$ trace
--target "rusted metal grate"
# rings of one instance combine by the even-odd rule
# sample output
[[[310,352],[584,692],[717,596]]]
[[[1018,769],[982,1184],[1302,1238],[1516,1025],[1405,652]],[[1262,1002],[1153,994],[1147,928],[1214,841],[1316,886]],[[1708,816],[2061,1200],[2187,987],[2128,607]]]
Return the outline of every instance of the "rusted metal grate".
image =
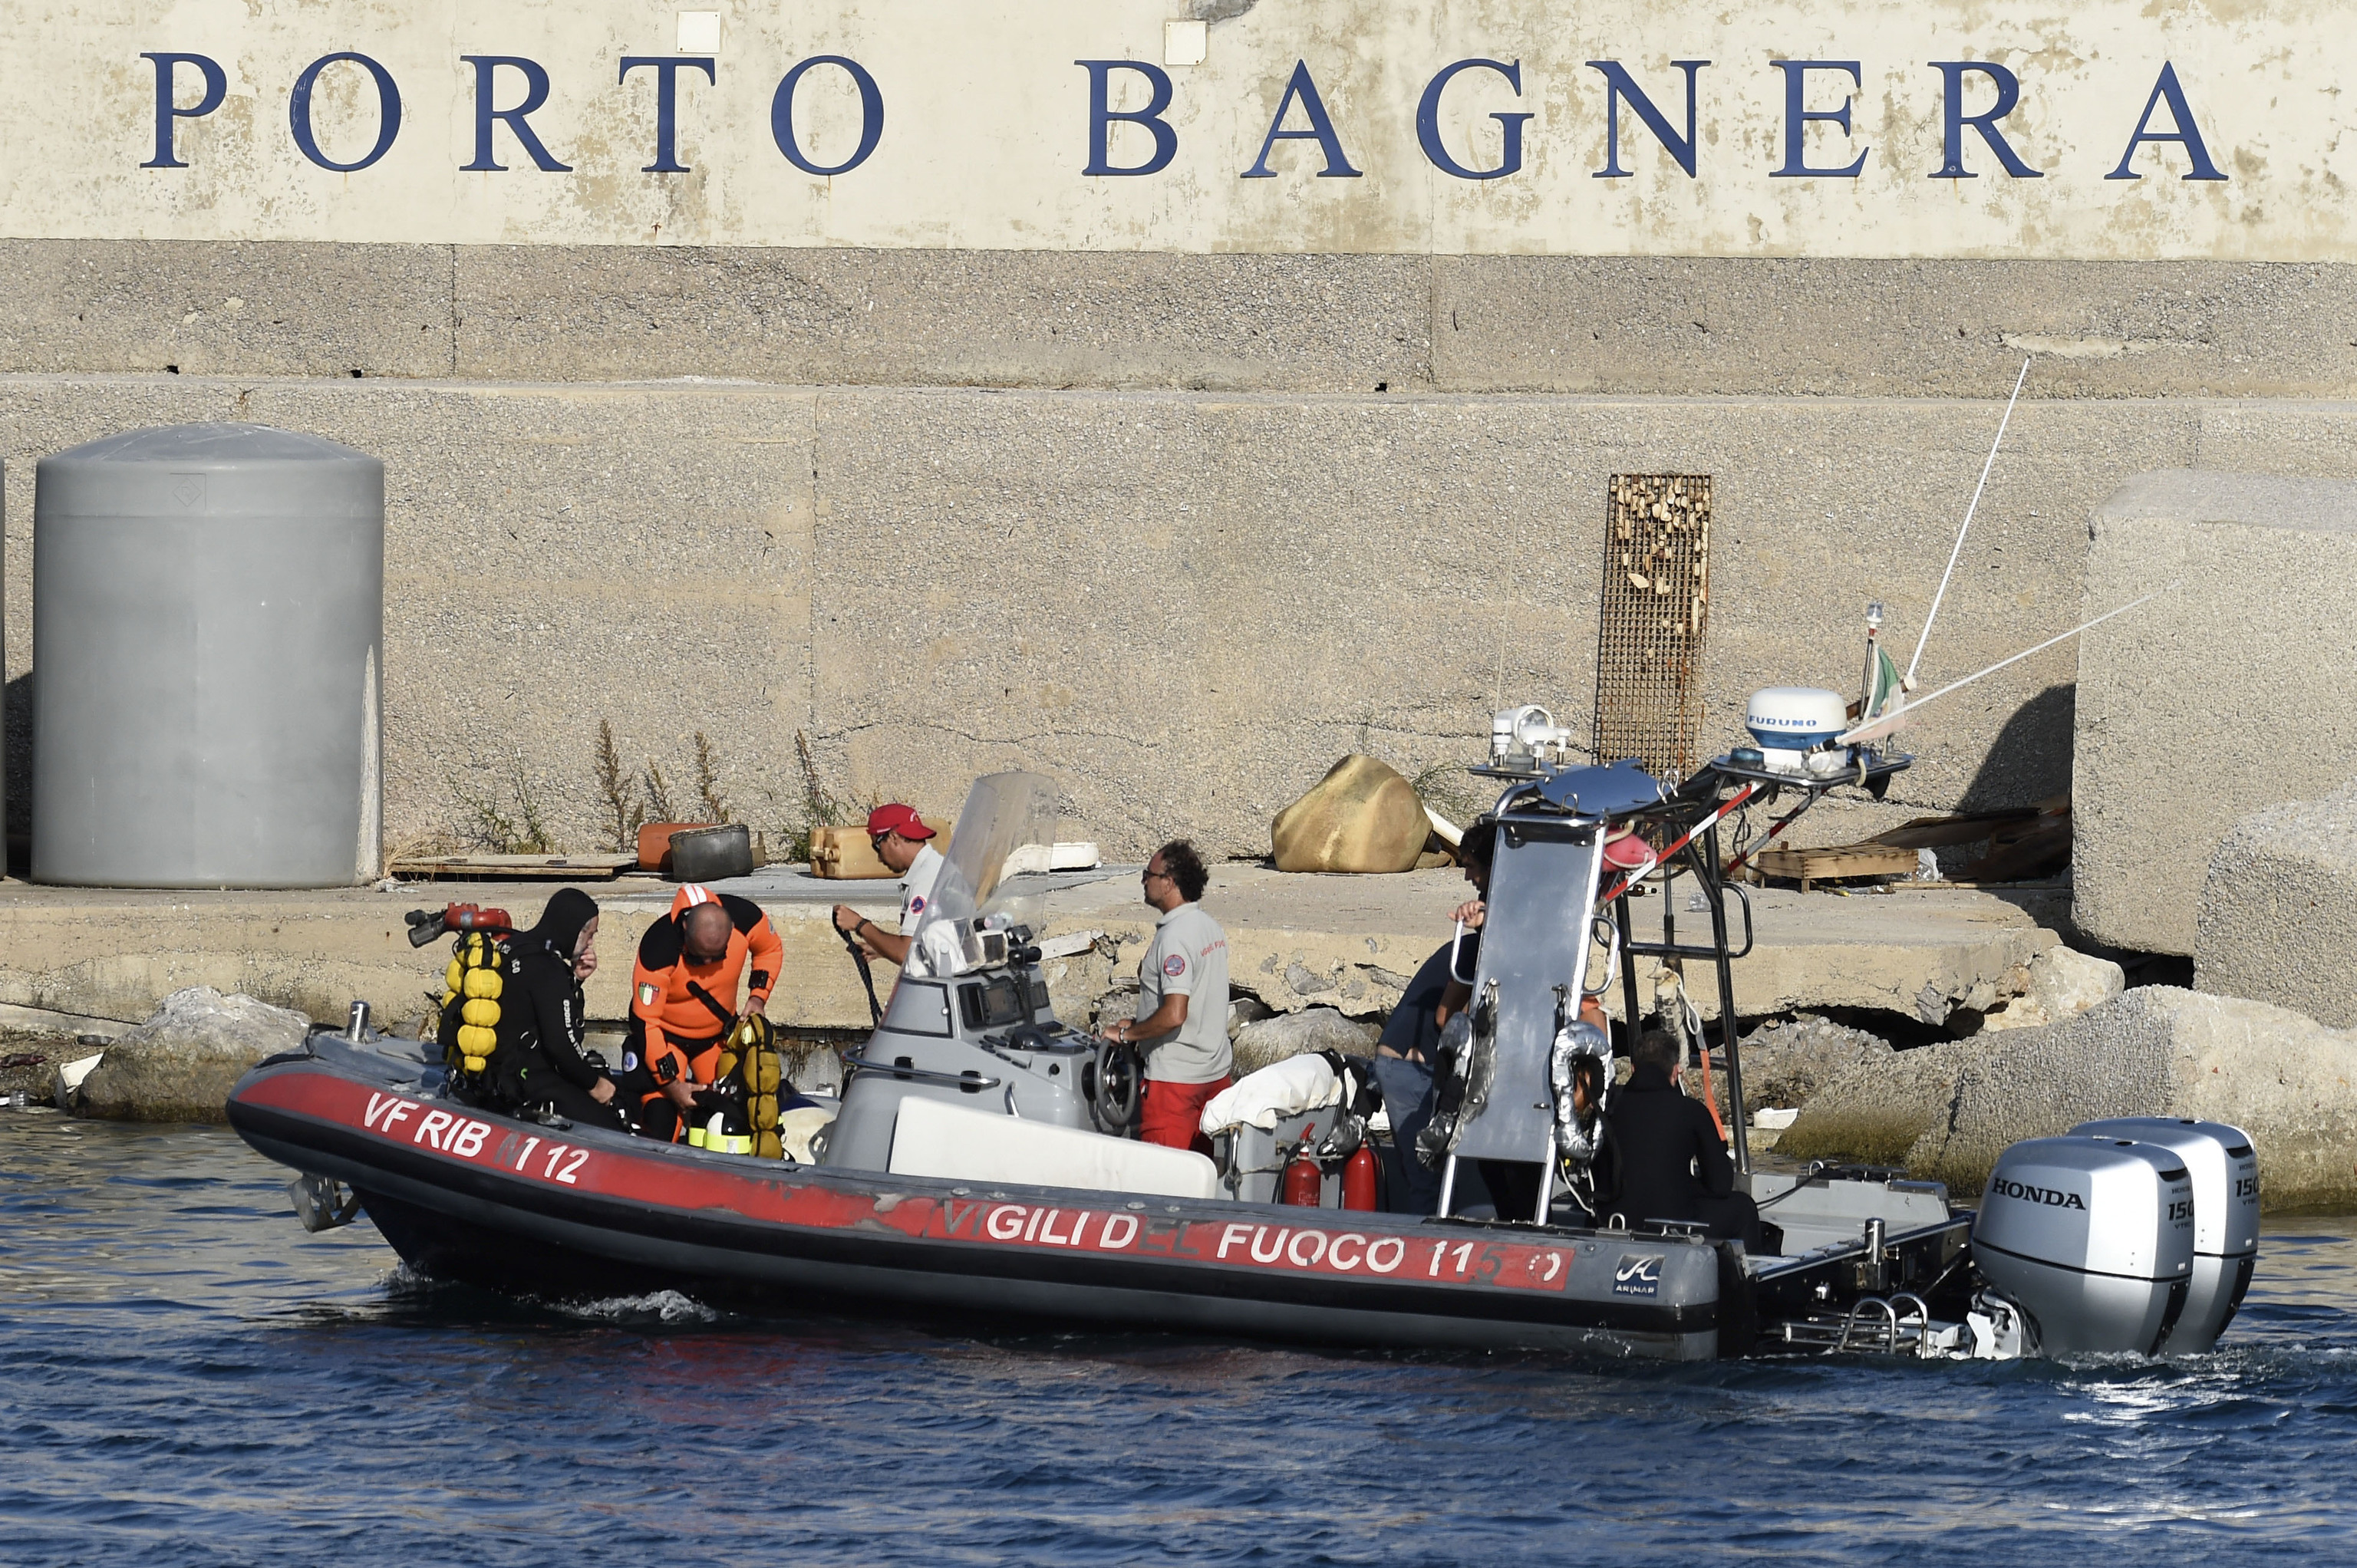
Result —
[[[1605,557],[1600,596],[1593,754],[1602,764],[1634,757],[1656,778],[1672,784],[1688,778],[1696,764],[1701,717],[1702,660],[1706,631],[1712,481],[1709,475],[1613,475],[1609,485]]]

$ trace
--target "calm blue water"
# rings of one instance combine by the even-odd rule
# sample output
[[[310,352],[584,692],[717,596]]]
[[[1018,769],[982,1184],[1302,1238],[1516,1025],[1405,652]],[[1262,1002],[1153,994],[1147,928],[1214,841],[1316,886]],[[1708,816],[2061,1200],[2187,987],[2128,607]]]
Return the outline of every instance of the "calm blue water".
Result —
[[[2114,1564],[2357,1560],[2357,1218],[2272,1225],[2253,1300],[2221,1353],[2195,1363],[1925,1367],[1850,1362],[1659,1369],[1506,1358],[1367,1357],[1100,1335],[979,1340],[887,1326],[722,1317],[677,1296],[569,1310],[517,1305],[408,1279],[365,1222],[315,1238],[295,1225],[277,1169],[219,1129],[129,1129],[0,1111],[0,1562],[17,1564],[1047,1563],[1685,1563],[1730,1556],[1788,1562],[2052,1563],[2079,1550]]]

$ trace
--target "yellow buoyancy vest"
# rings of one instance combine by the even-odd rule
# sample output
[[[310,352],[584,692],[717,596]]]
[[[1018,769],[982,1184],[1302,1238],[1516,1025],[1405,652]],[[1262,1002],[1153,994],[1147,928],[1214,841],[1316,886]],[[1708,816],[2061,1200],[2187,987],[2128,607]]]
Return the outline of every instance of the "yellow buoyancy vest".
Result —
[[[445,972],[446,988],[440,1004],[445,1016],[455,1003],[461,1008],[450,1070],[470,1082],[484,1076],[498,1046],[497,1027],[501,1018],[500,1000],[514,966],[506,940],[479,930],[461,933],[454,943],[453,956]]]

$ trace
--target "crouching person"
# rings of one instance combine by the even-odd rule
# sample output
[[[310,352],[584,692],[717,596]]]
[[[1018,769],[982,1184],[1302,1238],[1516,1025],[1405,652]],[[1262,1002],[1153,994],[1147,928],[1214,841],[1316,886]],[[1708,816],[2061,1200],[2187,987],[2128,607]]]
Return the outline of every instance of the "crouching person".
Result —
[[[1107,1037],[1137,1044],[1145,1058],[1145,1090],[1139,1137],[1146,1142],[1211,1153],[1199,1123],[1206,1102],[1232,1083],[1232,1049],[1227,1032],[1229,1002],[1227,940],[1222,928],[1199,907],[1209,875],[1189,842],[1177,839],[1157,851],[1143,874],[1144,900],[1161,913],[1156,934],[1140,966],[1137,1016],[1107,1027]]]
[[[576,888],[563,888],[551,897],[537,926],[506,938],[504,953],[495,934],[481,932],[464,940],[451,971],[459,977],[442,1010],[440,1038],[460,1094],[483,1107],[527,1117],[554,1114],[586,1125],[626,1129],[615,1084],[584,1051],[586,1023],[582,983],[597,968],[595,942],[600,915],[595,900]],[[487,1028],[494,1038],[487,1057],[473,1050]],[[489,1023],[469,1023],[472,1016],[493,1015]]]
[[[1664,1030],[1645,1032],[1631,1053],[1633,1074],[1609,1100],[1605,1151],[1615,1169],[1599,1186],[1612,1189],[1599,1197],[1598,1208],[1604,1216],[1618,1215],[1630,1225],[1651,1219],[1705,1223],[1711,1237],[1744,1240],[1749,1249],[1760,1248],[1760,1213],[1751,1197],[1734,1189],[1734,1167],[1708,1108],[1684,1093],[1674,1080],[1683,1047],[1677,1037]]]
[[[719,1085],[724,1046],[740,1021],[763,1014],[781,968],[782,944],[761,908],[748,899],[688,884],[677,891],[669,915],[650,926],[640,940],[633,977],[630,1030],[622,1066],[625,1096],[641,1135],[677,1142],[720,1106],[712,1094]]]

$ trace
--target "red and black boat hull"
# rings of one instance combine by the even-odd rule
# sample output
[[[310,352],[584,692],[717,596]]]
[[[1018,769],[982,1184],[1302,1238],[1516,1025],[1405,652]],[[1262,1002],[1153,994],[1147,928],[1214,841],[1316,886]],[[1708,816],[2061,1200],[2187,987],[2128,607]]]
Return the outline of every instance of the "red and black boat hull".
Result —
[[[674,1288],[716,1305],[1118,1329],[1157,1329],[1342,1345],[1563,1349],[1689,1359],[1718,1353],[1721,1258],[1710,1243],[1682,1238],[1426,1220],[1409,1217],[943,1181],[773,1163],[475,1112],[421,1087],[414,1063],[333,1047],[263,1065],[240,1082],[228,1105],[231,1123],[260,1153],[298,1170],[347,1183],[402,1258],[428,1275],[546,1297],[611,1296]]]

